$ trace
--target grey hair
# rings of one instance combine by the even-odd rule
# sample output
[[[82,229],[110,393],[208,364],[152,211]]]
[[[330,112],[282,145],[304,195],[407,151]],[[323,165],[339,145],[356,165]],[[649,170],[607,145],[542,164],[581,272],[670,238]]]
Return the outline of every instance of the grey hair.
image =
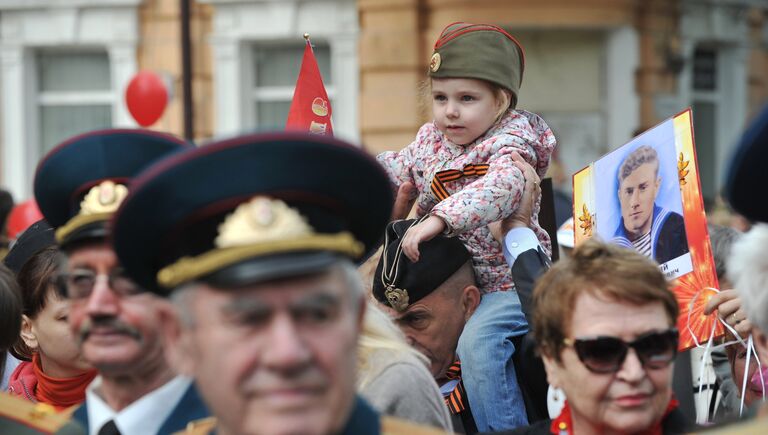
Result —
[[[190,302],[200,283],[194,281],[182,285],[174,289],[170,297],[176,309],[177,316],[183,326],[190,328],[195,326],[195,319],[190,306]],[[338,267],[342,273],[348,287],[352,306],[357,314],[360,304],[358,303],[364,295],[364,285],[361,277],[355,265],[349,259],[341,258],[330,268]]]
[[[659,164],[658,155],[655,149],[647,145],[642,145],[633,151],[625,158],[620,167],[618,173],[618,181],[620,183],[634,171],[644,164],[649,163],[655,163],[656,168],[655,171],[656,176],[658,176]]]
[[[742,299],[742,306],[746,308],[748,319],[762,331],[768,334],[768,224],[757,224],[738,241],[733,247],[732,254],[727,263],[729,276]]]
[[[727,261],[731,254],[734,243],[742,237],[742,233],[730,227],[714,224],[708,224],[708,229],[711,242],[717,277],[720,280],[727,276]]]

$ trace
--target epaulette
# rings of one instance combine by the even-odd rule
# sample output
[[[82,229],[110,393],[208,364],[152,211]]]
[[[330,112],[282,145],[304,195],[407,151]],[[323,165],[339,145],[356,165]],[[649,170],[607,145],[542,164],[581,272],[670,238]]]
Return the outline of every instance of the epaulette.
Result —
[[[51,405],[43,403],[35,403],[14,395],[7,393],[0,393],[0,433],[11,433],[15,434],[34,433],[52,434],[67,424],[70,420],[69,415],[60,413]]]
[[[381,435],[445,435],[451,433],[433,427],[423,426],[404,420],[387,416],[381,416]]]
[[[215,429],[217,425],[217,419],[214,417],[207,417],[202,419],[194,420],[189,422],[184,430],[174,433],[174,435],[207,435],[211,433],[211,431]]]

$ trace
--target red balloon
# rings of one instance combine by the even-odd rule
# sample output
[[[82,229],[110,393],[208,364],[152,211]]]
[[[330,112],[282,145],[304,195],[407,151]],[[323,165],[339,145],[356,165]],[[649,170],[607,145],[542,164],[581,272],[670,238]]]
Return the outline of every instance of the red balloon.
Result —
[[[131,80],[126,89],[125,96],[126,103],[129,111],[138,124],[143,127],[147,127],[155,123],[162,115],[167,104],[168,98],[168,93],[162,80],[156,73],[149,71],[139,71]]]
[[[15,206],[10,213],[6,225],[6,231],[9,239],[16,239],[18,235],[34,223],[44,218],[43,216],[34,200],[31,199],[20,203]]]

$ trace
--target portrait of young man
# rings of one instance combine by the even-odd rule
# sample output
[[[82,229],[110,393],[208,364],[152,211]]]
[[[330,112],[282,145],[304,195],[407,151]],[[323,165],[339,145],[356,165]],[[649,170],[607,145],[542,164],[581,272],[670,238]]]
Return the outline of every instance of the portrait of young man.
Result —
[[[618,200],[621,211],[621,217],[613,235],[611,242],[634,249],[662,264],[686,254],[689,250],[686,236],[684,220],[682,215],[673,210],[673,206],[660,201],[660,194],[663,178],[660,171],[661,160],[656,149],[647,145],[641,145],[626,156],[618,167],[617,175],[618,181]]]

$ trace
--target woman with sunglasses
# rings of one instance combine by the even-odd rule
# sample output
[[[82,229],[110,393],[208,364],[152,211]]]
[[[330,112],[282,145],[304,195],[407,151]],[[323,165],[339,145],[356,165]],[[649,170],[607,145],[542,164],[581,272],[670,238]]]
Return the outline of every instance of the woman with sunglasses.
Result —
[[[21,290],[23,302],[23,314],[21,324],[21,336],[11,352],[23,361],[12,374],[9,387],[10,392],[32,401],[50,404],[60,411],[82,403],[85,397],[85,389],[97,373],[82,358],[67,321],[69,309],[67,301],[60,296],[54,281],[61,255],[54,241],[53,230],[44,220],[34,224],[21,235],[4,260],[6,265],[16,273],[16,279]]]
[[[679,307],[656,263],[634,251],[590,240],[573,251],[572,256],[556,263],[538,282],[533,297],[533,329],[543,358],[549,383],[563,392],[566,398],[565,406],[557,417],[508,433],[519,434],[589,435],[594,434],[664,434],[685,432],[686,422],[673,397],[671,383],[678,338],[675,325]]]

